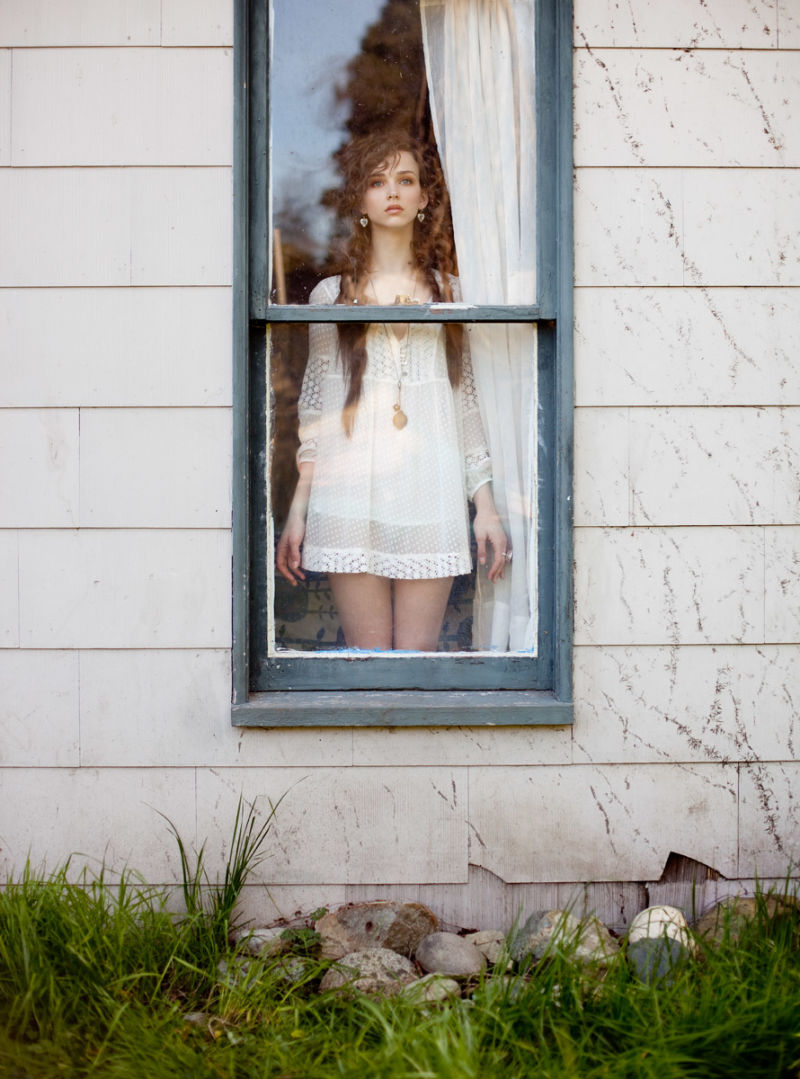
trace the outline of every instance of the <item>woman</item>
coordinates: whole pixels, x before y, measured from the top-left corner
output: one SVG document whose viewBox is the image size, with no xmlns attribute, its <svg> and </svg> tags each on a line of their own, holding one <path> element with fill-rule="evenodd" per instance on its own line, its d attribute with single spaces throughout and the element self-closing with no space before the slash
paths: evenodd
<svg viewBox="0 0 800 1079">
<path fill-rule="evenodd" d="M 492 547 L 488 575 L 492 582 L 503 576 L 510 551 L 492 499 L 490 463 L 478 409 L 474 380 L 460 325 L 351 323 L 311 326 L 309 359 L 299 403 L 300 424 L 299 479 L 276 553 L 276 568 L 295 586 L 307 570 L 327 572 L 348 648 L 435 651 L 454 575 L 471 572 L 467 497 L 475 503 L 474 531 L 480 565 L 487 564 L 487 543 Z M 341 274 L 323 280 L 310 295 L 311 303 L 376 304 L 447 302 L 454 299 L 453 255 L 444 225 L 443 181 L 413 140 L 403 135 L 380 134 L 354 141 L 341 157 L 345 178 L 341 205 L 354 224 Z"/>
</svg>

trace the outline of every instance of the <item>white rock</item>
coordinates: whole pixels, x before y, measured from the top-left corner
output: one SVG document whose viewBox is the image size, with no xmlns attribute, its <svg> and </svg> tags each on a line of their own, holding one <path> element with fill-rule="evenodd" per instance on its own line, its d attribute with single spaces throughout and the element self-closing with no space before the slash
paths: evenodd
<svg viewBox="0 0 800 1079">
<path fill-rule="evenodd" d="M 664 937 L 674 940 L 691 951 L 696 947 L 682 911 L 673 906 L 651 906 L 637 914 L 630 924 L 627 936 L 629 945 L 644 939 L 656 939 Z"/>
</svg>

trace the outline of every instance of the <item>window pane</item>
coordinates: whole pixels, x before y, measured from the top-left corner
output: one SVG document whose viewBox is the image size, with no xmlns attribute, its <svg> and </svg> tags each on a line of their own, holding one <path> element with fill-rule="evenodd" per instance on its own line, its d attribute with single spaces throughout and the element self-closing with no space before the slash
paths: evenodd
<svg viewBox="0 0 800 1079">
<path fill-rule="evenodd" d="M 271 493 L 276 573 L 269 651 L 325 652 L 350 648 L 369 650 L 536 652 L 538 446 L 535 438 L 537 369 L 535 328 L 522 324 L 446 325 L 422 323 L 284 324 L 271 329 Z M 348 406 L 346 370 L 351 373 L 363 347 L 365 359 L 360 392 Z M 479 539 L 486 552 L 486 564 L 478 569 Z M 320 286 L 336 291 L 338 279 Z"/>
<path fill-rule="evenodd" d="M 418 0 L 332 0 L 273 0 L 274 24 L 270 87 L 272 122 L 273 260 L 272 303 L 306 303 L 313 285 L 325 274 L 338 239 L 349 232 L 351 223 L 337 216 L 335 194 L 340 182 L 337 155 L 352 138 L 396 127 L 432 144 Z"/>
</svg>

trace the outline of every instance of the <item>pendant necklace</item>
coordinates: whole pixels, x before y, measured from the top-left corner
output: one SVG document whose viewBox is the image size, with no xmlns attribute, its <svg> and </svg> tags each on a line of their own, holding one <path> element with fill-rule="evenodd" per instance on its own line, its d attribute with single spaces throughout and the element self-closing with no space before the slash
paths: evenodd
<svg viewBox="0 0 800 1079">
<path fill-rule="evenodd" d="M 392 355 L 395 360 L 395 367 L 398 375 L 397 386 L 397 397 L 393 407 L 392 423 L 398 430 L 402 430 L 408 423 L 408 417 L 401 407 L 402 381 L 404 373 L 404 367 L 408 362 L 408 348 L 411 324 L 408 322 L 404 339 L 401 343 L 392 330 L 391 332 L 395 339 L 394 345 L 389 336 L 389 331 L 384 323 L 383 327 Z M 415 275 L 412 285 L 412 295 L 397 294 L 393 305 L 419 305 L 420 301 L 415 296 L 417 285 Z M 370 273 L 366 271 L 375 297 L 379 301 L 375 286 Z M 399 347 L 401 353 L 399 370 L 395 353 L 395 347 Z"/>
</svg>

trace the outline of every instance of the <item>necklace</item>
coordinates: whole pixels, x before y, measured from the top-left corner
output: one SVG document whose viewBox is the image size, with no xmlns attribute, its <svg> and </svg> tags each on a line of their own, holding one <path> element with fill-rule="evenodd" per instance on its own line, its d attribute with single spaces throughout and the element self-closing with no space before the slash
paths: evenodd
<svg viewBox="0 0 800 1079">
<path fill-rule="evenodd" d="M 402 430 L 408 423 L 408 418 L 401 406 L 402 386 L 403 376 L 408 372 L 403 370 L 408 361 L 408 347 L 411 325 L 407 323 L 405 337 L 401 342 L 393 332 L 394 344 L 391 339 L 386 325 L 382 324 L 394 360 L 397 373 L 397 396 L 393 408 L 392 422 L 398 430 Z M 412 294 L 396 294 L 394 305 L 417 305 L 421 302 L 416 297 L 417 282 L 415 274 L 412 284 Z M 376 300 L 379 299 L 371 274 L 367 270 L 367 275 Z M 400 360 L 398 365 L 396 353 L 398 346 L 400 351 Z"/>
</svg>

